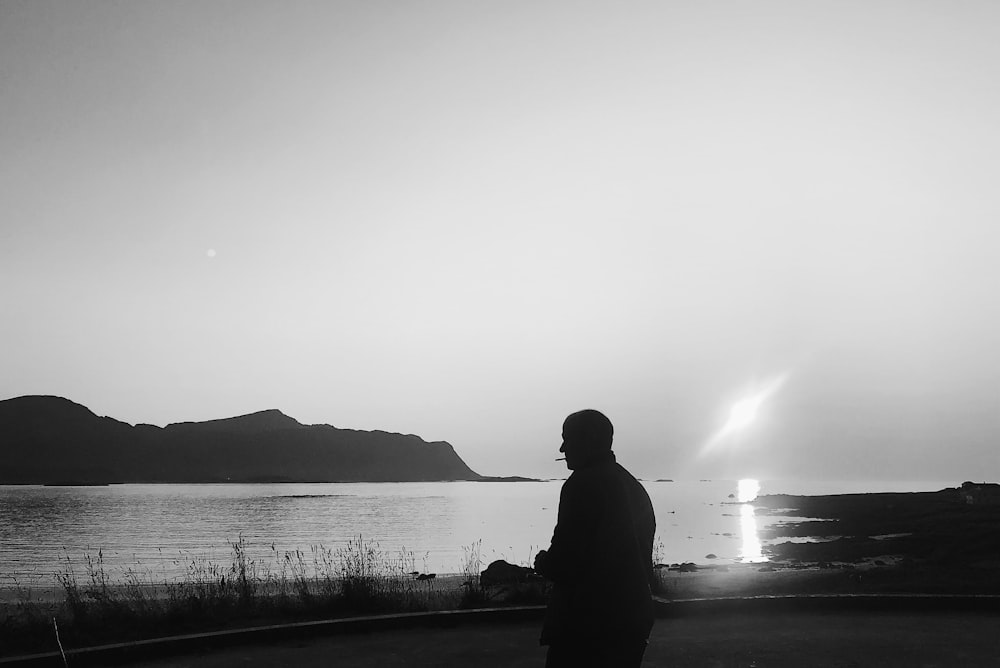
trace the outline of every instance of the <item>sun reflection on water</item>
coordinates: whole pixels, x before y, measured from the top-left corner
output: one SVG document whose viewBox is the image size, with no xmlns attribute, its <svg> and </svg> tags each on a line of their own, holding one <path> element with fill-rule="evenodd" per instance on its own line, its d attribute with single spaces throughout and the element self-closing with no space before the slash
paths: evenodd
<svg viewBox="0 0 1000 668">
<path fill-rule="evenodd" d="M 758 536 L 754 508 L 751 502 L 758 496 L 760 489 L 759 481 L 754 479 L 744 479 L 738 481 L 738 490 L 737 495 L 738 501 L 742 504 L 740 508 L 740 526 L 742 542 L 740 560 L 744 562 L 755 563 L 769 561 L 762 551 L 762 545 Z"/>
<path fill-rule="evenodd" d="M 759 494 L 760 488 L 759 481 L 755 479 L 742 479 L 737 482 L 738 490 L 737 495 L 739 503 L 746 503 L 754 501 Z"/>
</svg>

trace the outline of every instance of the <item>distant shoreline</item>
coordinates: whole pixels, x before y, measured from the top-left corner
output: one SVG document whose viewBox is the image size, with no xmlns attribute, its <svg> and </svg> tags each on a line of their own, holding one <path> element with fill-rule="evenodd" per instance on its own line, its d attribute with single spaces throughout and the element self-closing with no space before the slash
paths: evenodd
<svg viewBox="0 0 1000 668">
<path fill-rule="evenodd" d="M 244 485 L 303 484 L 388 484 L 411 483 L 450 483 L 479 482 L 485 483 L 508 482 L 548 482 L 554 479 L 535 478 L 518 476 L 483 476 L 479 478 L 461 479 L 394 480 L 290 480 L 286 479 L 260 480 L 231 480 L 149 481 L 73 481 L 32 482 L 0 482 L 0 486 L 35 487 L 105 487 L 117 485 L 217 485 L 221 484 Z"/>
</svg>

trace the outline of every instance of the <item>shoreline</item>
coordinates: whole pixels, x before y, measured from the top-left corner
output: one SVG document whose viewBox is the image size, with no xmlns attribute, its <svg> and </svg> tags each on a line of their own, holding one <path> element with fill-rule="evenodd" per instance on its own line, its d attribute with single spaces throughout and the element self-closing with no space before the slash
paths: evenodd
<svg viewBox="0 0 1000 668">
<path fill-rule="evenodd" d="M 657 572 L 666 589 L 692 593 L 692 597 L 741 595 L 745 592 L 772 592 L 793 593 L 796 586 L 806 593 L 832 589 L 843 592 L 863 580 L 862 573 L 884 580 L 887 573 L 897 573 L 895 588 L 901 591 L 972 593 L 981 584 L 985 592 L 1000 594 L 1000 504 L 969 504 L 964 501 L 961 488 L 948 488 L 933 492 L 887 492 L 829 495 L 763 495 L 751 502 L 757 515 L 790 519 L 759 531 L 760 538 L 769 541 L 762 549 L 767 561 L 749 562 L 657 564 Z M 65 600 L 64 588 L 57 583 L 41 584 L 37 580 L 30 583 L 0 583 L 0 604 L 26 600 L 42 603 L 57 603 Z M 127 589 L 157 598 L 165 597 L 172 586 L 198 587 L 200 582 L 152 582 L 107 583 L 108 591 L 119 592 Z M 470 576 L 465 573 L 441 573 L 416 585 L 423 591 L 444 592 L 459 590 Z M 84 574 L 78 584 L 82 588 L 95 588 Z M 391 576 L 405 583 L 407 577 Z M 479 564 L 480 573 L 489 564 Z"/>
<path fill-rule="evenodd" d="M 954 488 L 937 492 L 861 494 L 807 497 L 765 496 L 753 502 L 757 511 L 790 519 L 770 529 L 768 538 L 777 541 L 764 547 L 765 562 L 658 564 L 654 594 L 663 601 L 738 599 L 764 597 L 943 595 L 1000 595 L 1000 504 L 964 504 Z M 280 579 L 266 572 L 259 577 L 241 552 L 230 567 L 201 571 L 195 580 L 176 583 L 136 582 L 115 585 L 101 578 L 102 571 L 82 573 L 62 584 L 25 586 L 17 583 L 0 585 L 0 622 L 19 629 L 16 653 L 26 653 L 50 641 L 53 618 L 58 618 L 63 640 L 79 647 L 199 631 L 218 631 L 256 625 L 413 612 L 512 607 L 545 603 L 545 582 L 533 578 L 519 584 L 482 587 L 478 576 L 487 564 L 465 573 L 425 575 L 378 569 L 392 562 L 344 561 L 346 580 L 332 577 L 340 568 L 332 566 L 326 577 L 314 579 L 295 570 L 281 571 Z M 344 557 L 371 555 L 361 542 Z M 830 539 L 823 542 L 792 542 L 805 536 Z"/>
</svg>

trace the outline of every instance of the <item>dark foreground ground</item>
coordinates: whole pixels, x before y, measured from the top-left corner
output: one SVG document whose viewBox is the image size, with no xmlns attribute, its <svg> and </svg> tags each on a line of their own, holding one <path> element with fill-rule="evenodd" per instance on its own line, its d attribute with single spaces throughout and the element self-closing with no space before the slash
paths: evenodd
<svg viewBox="0 0 1000 668">
<path fill-rule="evenodd" d="M 836 612 L 729 613 L 657 620 L 643 666 L 695 666 L 704 668 L 897 667 L 915 668 L 994 667 L 1000 665 L 1000 615 L 991 613 L 955 612 Z M 149 668 L 300 667 L 388 668 L 400 666 L 459 667 L 544 666 L 544 649 L 537 645 L 538 621 L 518 621 L 440 629 L 411 629 L 382 631 L 366 634 L 322 637 L 264 645 L 251 645 L 130 664 Z"/>
</svg>

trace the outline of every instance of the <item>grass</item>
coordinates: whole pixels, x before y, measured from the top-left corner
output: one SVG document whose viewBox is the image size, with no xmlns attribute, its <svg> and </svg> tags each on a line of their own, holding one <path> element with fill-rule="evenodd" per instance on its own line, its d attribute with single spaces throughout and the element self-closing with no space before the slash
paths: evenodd
<svg viewBox="0 0 1000 668">
<path fill-rule="evenodd" d="M 46 601 L 34 597 L 37 578 L 32 587 L 11 578 L 12 601 L 0 604 L 0 656 L 60 650 L 57 638 L 66 649 L 182 633 L 224 629 L 247 625 L 359 615 L 484 607 L 498 603 L 497 594 L 480 587 L 481 541 L 464 549 L 465 557 L 459 585 L 447 586 L 431 575 L 416 572 L 414 555 L 405 551 L 393 556 L 381 549 L 377 542 L 360 537 L 335 550 L 316 545 L 309 551 L 279 551 L 272 544 L 270 558 L 251 558 L 248 542 L 242 536 L 229 542 L 230 558 L 226 565 L 193 557 L 186 565 L 186 573 L 181 579 L 155 578 L 150 571 L 131 566 L 112 573 L 105 565 L 103 551 L 86 555 L 81 573 L 67 557 L 56 577 L 62 600 Z M 537 590 L 533 602 L 542 603 L 545 592 Z"/>
</svg>

